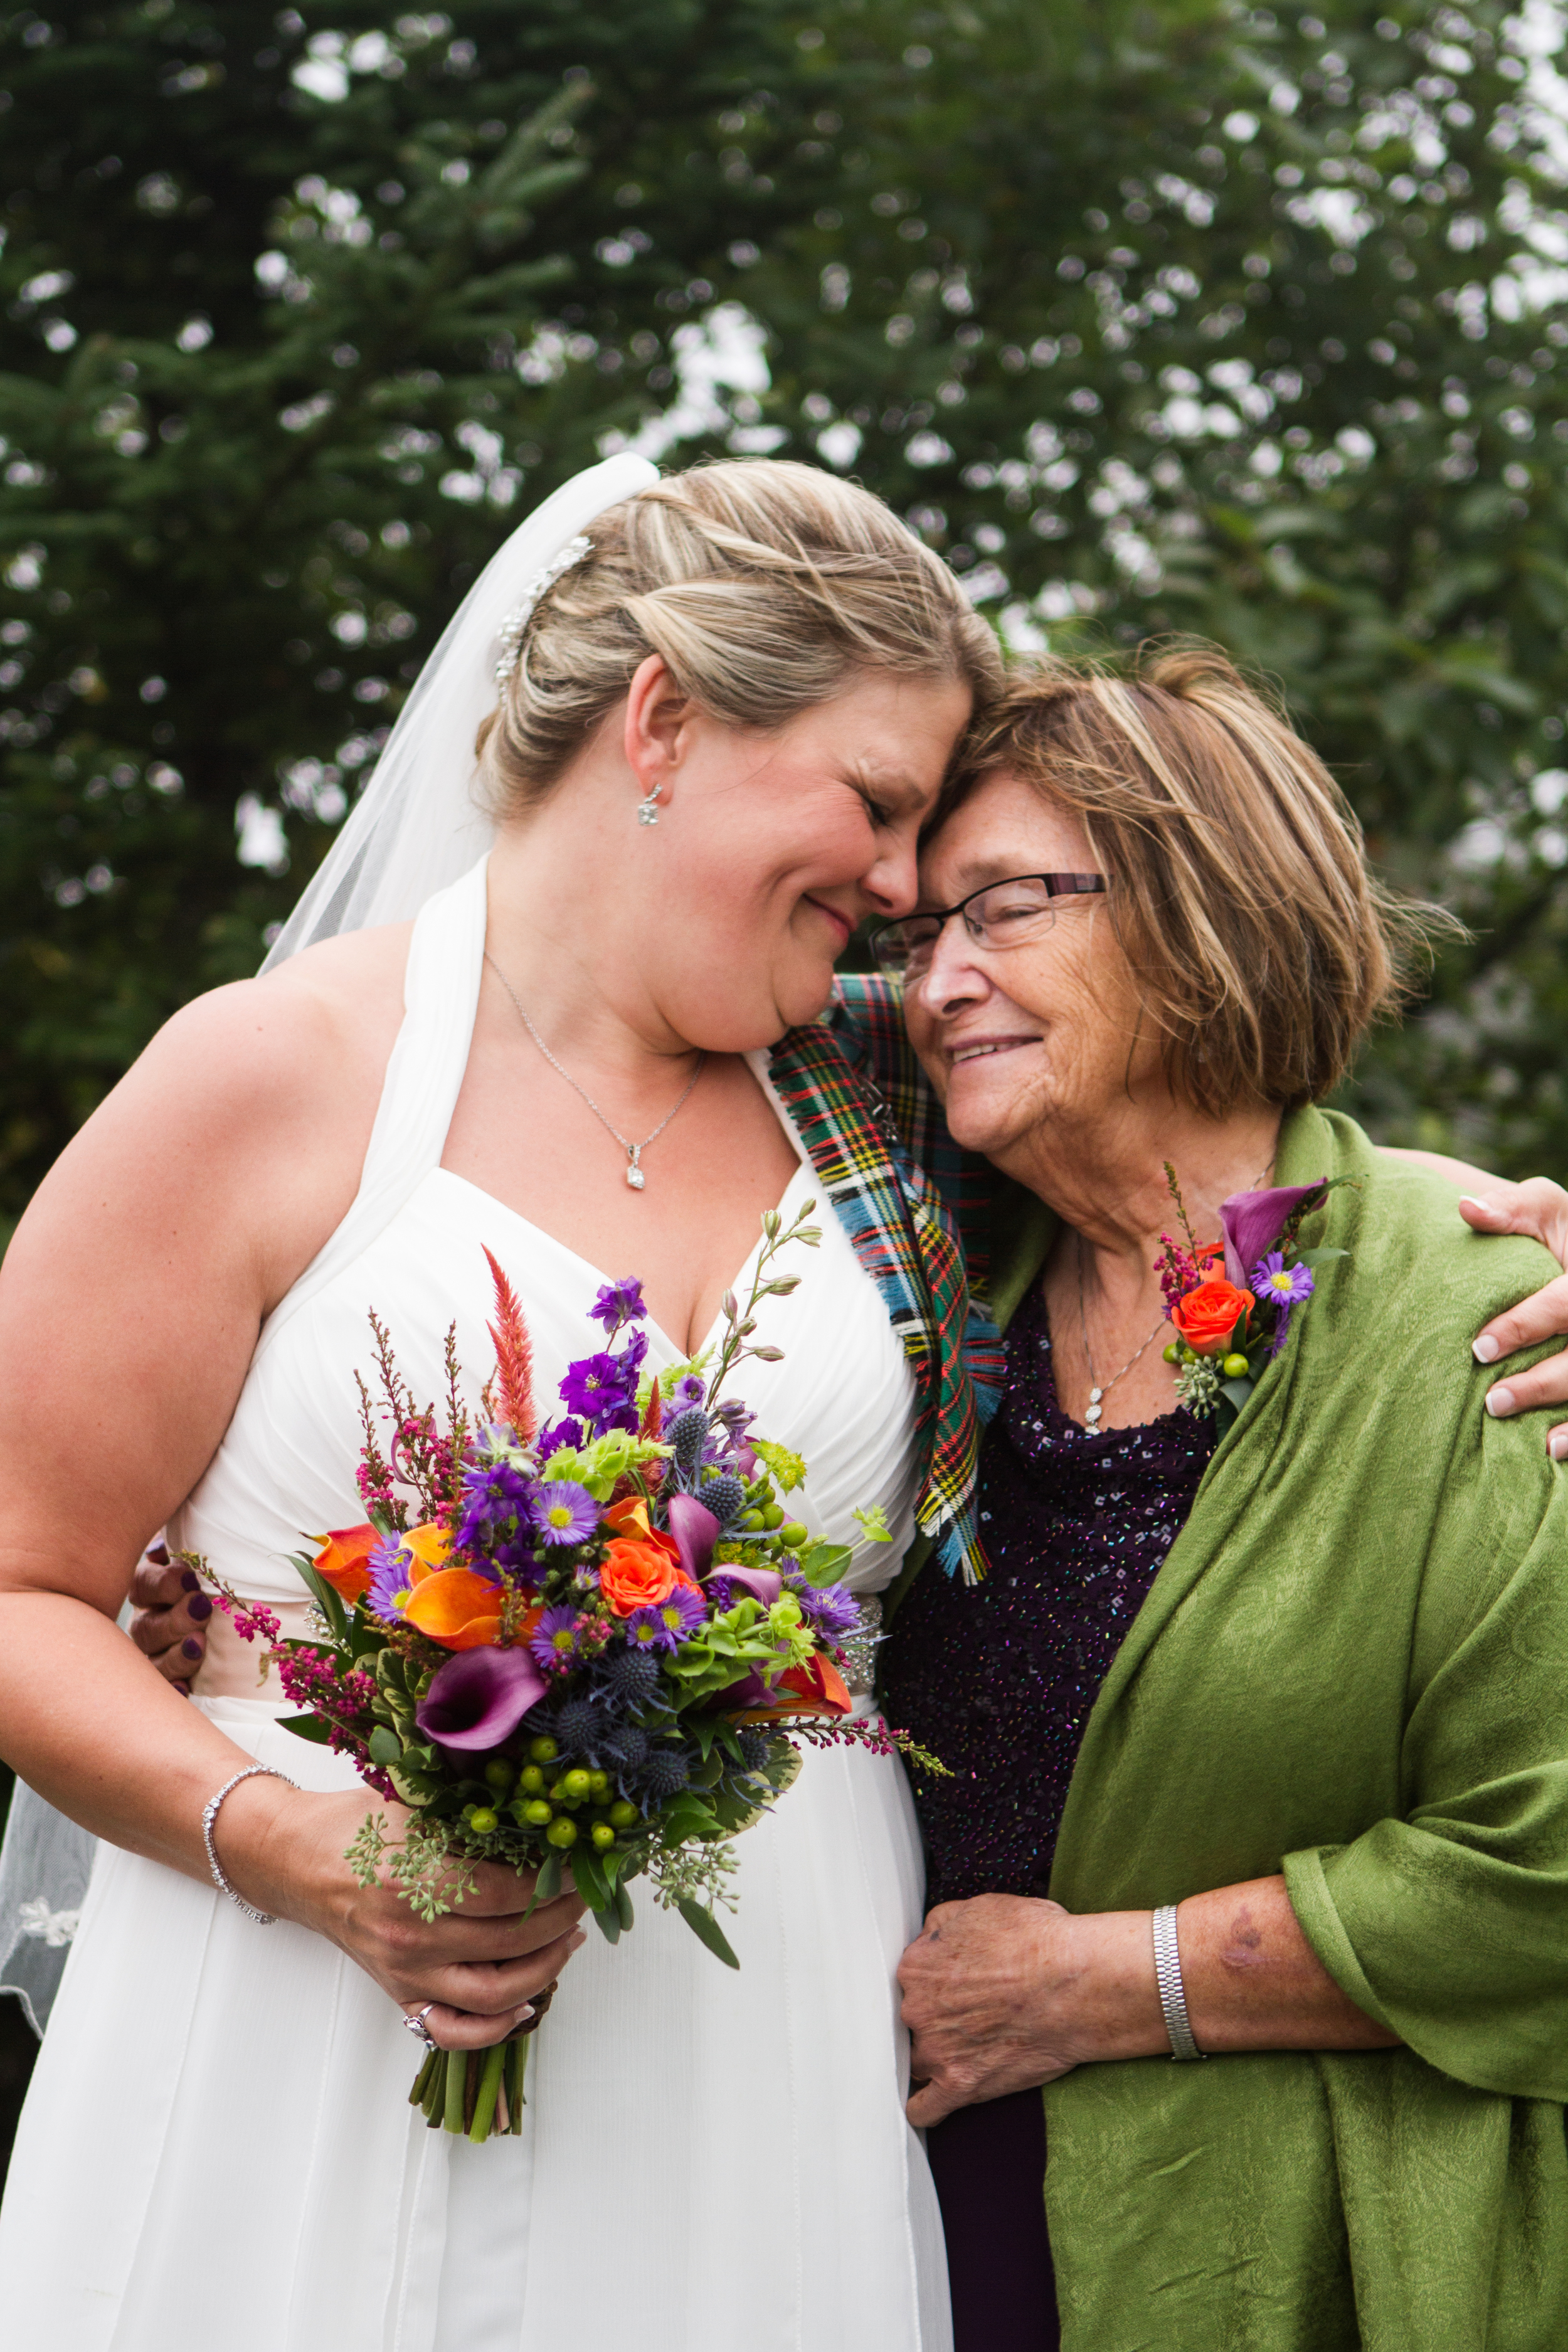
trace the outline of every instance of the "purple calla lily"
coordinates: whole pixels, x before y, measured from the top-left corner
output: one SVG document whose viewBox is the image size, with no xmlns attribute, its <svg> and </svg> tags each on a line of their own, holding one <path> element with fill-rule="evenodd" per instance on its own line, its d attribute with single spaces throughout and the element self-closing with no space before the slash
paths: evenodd
<svg viewBox="0 0 1568 2352">
<path fill-rule="evenodd" d="M 742 1589 L 763 1605 L 769 1607 L 779 1599 L 784 1589 L 782 1577 L 775 1571 L 725 1563 L 713 1573 L 730 1585 Z"/>
<path fill-rule="evenodd" d="M 546 1695 L 547 1682 L 526 1647 L 500 1648 L 486 1646 L 456 1654 L 437 1670 L 414 1717 L 420 1733 L 445 1748 L 468 1751 L 486 1751 L 499 1748 L 512 1733 L 527 1713 Z"/>
<path fill-rule="evenodd" d="M 1305 1185 L 1271 1188 L 1233 1195 L 1221 1203 L 1220 1217 L 1225 1243 L 1225 1260 L 1226 1278 L 1238 1288 L 1247 1288 L 1252 1272 L 1277 1240 L 1287 1222 L 1300 1205 L 1322 1191 L 1327 1179 Z"/>
<path fill-rule="evenodd" d="M 671 1494 L 668 1503 L 668 1531 L 677 1545 L 682 1569 L 698 1581 L 706 1574 L 720 1531 L 720 1522 L 707 1507 L 688 1495 Z"/>
<path fill-rule="evenodd" d="M 727 1714 L 773 1705 L 777 1696 L 757 1671 L 753 1670 L 745 1676 L 719 1692 L 711 1703 L 720 1710 Z"/>
</svg>

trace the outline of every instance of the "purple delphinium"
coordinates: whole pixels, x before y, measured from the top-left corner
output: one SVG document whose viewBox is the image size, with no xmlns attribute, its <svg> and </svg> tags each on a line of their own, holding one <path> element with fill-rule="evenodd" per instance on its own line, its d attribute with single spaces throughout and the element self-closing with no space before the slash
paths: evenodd
<svg viewBox="0 0 1568 2352">
<path fill-rule="evenodd" d="M 563 1671 L 574 1662 L 578 1647 L 579 1613 L 570 1605 L 560 1605 L 546 1609 L 527 1644 L 537 1663 L 547 1671 Z"/>
<path fill-rule="evenodd" d="M 464 1516 L 455 1537 L 455 1549 L 465 1549 L 479 1547 L 489 1549 L 497 1537 L 505 1537 L 531 1526 L 532 1485 L 510 1461 L 503 1461 L 467 1473 L 463 1486 Z"/>
<path fill-rule="evenodd" d="M 565 1447 L 579 1452 L 587 1442 L 588 1432 L 581 1421 L 572 1417 L 564 1416 L 554 1422 L 547 1424 L 540 1431 L 536 1444 L 539 1459 L 545 1464 L 553 1453 Z"/>
<path fill-rule="evenodd" d="M 613 1339 L 620 1326 L 641 1321 L 647 1316 L 640 1279 L 624 1278 L 602 1286 L 595 1303 L 588 1310 L 590 1317 L 604 1324 L 608 1338 Z"/>
<path fill-rule="evenodd" d="M 603 1351 L 571 1363 L 559 1389 L 562 1399 L 574 1413 L 584 1417 L 595 1435 L 614 1429 L 635 1430 L 637 1426 L 637 1370 L 641 1359 L 629 1346 L 620 1356 Z"/>
<path fill-rule="evenodd" d="M 835 1644 L 854 1634 L 860 1623 L 860 1607 L 848 1588 L 839 1583 L 816 1589 L 804 1581 L 792 1586 L 804 1614 L 821 1638 Z"/>
<path fill-rule="evenodd" d="M 689 1373 L 675 1383 L 665 1402 L 664 1411 L 667 1422 L 685 1408 L 703 1405 L 706 1392 L 705 1382 L 700 1375 Z"/>
<path fill-rule="evenodd" d="M 707 1610 L 702 1596 L 683 1584 L 676 1586 L 664 1601 L 634 1611 L 626 1621 L 627 1639 L 638 1648 L 671 1651 L 700 1630 L 706 1621 Z"/>
<path fill-rule="evenodd" d="M 540 1486 L 533 1494 L 534 1524 L 546 1545 L 574 1545 L 588 1541 L 598 1526 L 598 1506 L 586 1488 L 573 1481 L 550 1481 Z"/>
</svg>

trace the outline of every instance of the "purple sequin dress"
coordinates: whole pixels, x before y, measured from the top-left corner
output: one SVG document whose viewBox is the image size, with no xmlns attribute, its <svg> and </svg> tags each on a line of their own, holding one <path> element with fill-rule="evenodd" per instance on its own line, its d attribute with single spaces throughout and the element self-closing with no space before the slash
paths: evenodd
<svg viewBox="0 0 1568 2352">
<path fill-rule="evenodd" d="M 1002 1405 L 982 1448 L 980 1517 L 992 1572 L 977 1589 L 927 1568 L 902 1605 L 882 1658 L 888 1715 L 949 1766 L 952 1779 L 914 1783 L 926 1846 L 928 1906 L 990 1892 L 1044 1897 L 1077 1752 L 1099 1688 L 1193 1503 L 1215 1444 L 1214 1424 L 1178 1410 L 1147 1424 L 1091 1434 L 1063 1413 L 1056 1397 L 1047 1311 L 1037 1291 L 1022 1305 L 1006 1336 L 1007 1376 Z M 1059 2340 L 1040 2187 L 1046 2155 L 1040 2094 L 1029 2091 L 960 2111 L 929 2136 L 929 2151 L 942 2206 L 953 2299 L 956 2352 L 1043 2352 Z"/>
</svg>

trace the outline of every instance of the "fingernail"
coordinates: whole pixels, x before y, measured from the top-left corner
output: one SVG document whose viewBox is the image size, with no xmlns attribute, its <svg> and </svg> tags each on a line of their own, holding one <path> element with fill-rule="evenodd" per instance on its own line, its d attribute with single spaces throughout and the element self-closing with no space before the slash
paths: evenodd
<svg viewBox="0 0 1568 2352">
<path fill-rule="evenodd" d="M 1549 1455 L 1555 1462 L 1568 1461 L 1568 1431 L 1560 1430 L 1553 1433 L 1548 1442 Z"/>
<path fill-rule="evenodd" d="M 201 1622 L 212 1614 L 213 1603 L 209 1598 L 198 1591 L 187 1603 L 187 1613 L 195 1622 Z"/>
<path fill-rule="evenodd" d="M 1460 1197 L 1464 1203 L 1489 1215 L 1501 1215 L 1505 1213 L 1496 1204 L 1479 1199 L 1476 1196 L 1465 1194 Z"/>
<path fill-rule="evenodd" d="M 200 1589 L 200 1580 L 194 1570 L 187 1570 L 182 1572 L 181 1580 L 182 1588 L 188 1592 L 196 1593 Z"/>
<path fill-rule="evenodd" d="M 1482 1334 L 1472 1342 L 1472 1351 L 1476 1360 L 1482 1364 L 1489 1364 L 1497 1360 L 1501 1350 L 1497 1340 L 1491 1334 Z"/>
<path fill-rule="evenodd" d="M 182 1654 L 188 1658 L 198 1660 L 204 1655 L 204 1648 L 202 1643 L 194 1638 L 186 1637 L 182 1643 Z"/>
<path fill-rule="evenodd" d="M 1485 1398 L 1486 1412 L 1493 1417 L 1505 1417 L 1512 1412 L 1517 1406 L 1514 1391 L 1504 1383 L 1492 1387 Z"/>
<path fill-rule="evenodd" d="M 535 2014 L 534 2005 L 531 2003 L 524 2003 L 516 2013 L 516 2022 L 525 2022 Z"/>
</svg>

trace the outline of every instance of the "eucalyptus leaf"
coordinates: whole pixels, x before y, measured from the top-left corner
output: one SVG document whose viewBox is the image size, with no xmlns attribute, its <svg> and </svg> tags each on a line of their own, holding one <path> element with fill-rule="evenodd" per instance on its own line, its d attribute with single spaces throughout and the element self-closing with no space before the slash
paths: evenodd
<svg viewBox="0 0 1568 2352">
<path fill-rule="evenodd" d="M 1299 1262 L 1311 1269 L 1348 1256 L 1349 1253 L 1342 1247 L 1325 1245 L 1298 1252 Z"/>
<path fill-rule="evenodd" d="M 740 1963 L 717 1919 L 712 1913 L 691 1898 L 681 1898 L 677 1906 L 681 1916 L 708 1949 L 731 1969 L 739 1969 Z"/>
</svg>

